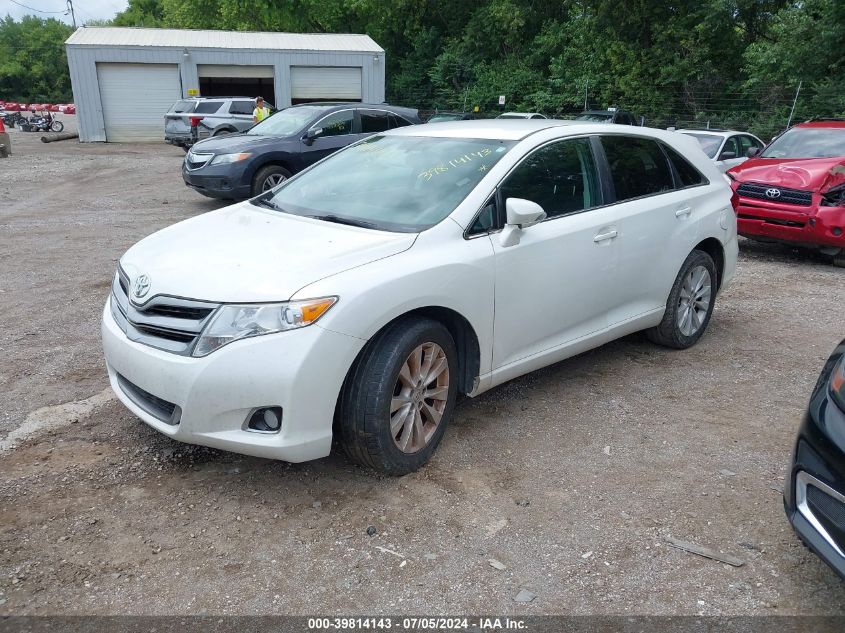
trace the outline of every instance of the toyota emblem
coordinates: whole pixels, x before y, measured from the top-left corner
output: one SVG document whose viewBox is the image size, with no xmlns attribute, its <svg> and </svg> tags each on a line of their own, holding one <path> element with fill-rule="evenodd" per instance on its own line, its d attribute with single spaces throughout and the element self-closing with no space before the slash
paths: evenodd
<svg viewBox="0 0 845 633">
<path fill-rule="evenodd" d="M 137 276 L 134 282 L 132 292 L 135 298 L 140 299 L 144 297 L 149 291 L 151 284 L 150 276 L 144 274 Z"/>
<path fill-rule="evenodd" d="M 765 195 L 769 198 L 772 199 L 776 199 L 780 197 L 782 193 L 780 189 L 774 188 L 770 188 L 765 191 Z"/>
</svg>

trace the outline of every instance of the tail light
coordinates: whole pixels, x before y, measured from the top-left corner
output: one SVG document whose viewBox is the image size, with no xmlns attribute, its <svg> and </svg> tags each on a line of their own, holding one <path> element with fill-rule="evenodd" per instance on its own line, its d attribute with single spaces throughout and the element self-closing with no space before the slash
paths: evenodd
<svg viewBox="0 0 845 633">
<path fill-rule="evenodd" d="M 190 117 L 190 126 L 193 127 L 197 127 L 199 124 L 203 117 Z"/>
</svg>

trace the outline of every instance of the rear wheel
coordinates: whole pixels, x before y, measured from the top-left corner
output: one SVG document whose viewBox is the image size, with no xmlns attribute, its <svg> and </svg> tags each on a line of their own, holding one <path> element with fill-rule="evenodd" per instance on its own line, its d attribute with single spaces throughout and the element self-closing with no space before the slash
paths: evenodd
<svg viewBox="0 0 845 633">
<path fill-rule="evenodd" d="M 275 187 L 291 177 L 291 173 L 283 167 L 276 165 L 268 165 L 258 170 L 253 178 L 252 189 L 252 196 L 256 196 Z"/>
<path fill-rule="evenodd" d="M 394 323 L 370 342 L 352 368 L 347 378 L 339 404 L 339 426 L 341 442 L 352 459 L 381 472 L 392 475 L 402 475 L 415 471 L 427 462 L 439 443 L 450 419 L 457 395 L 457 353 L 450 332 L 440 322 L 423 318 L 408 318 Z"/>
<path fill-rule="evenodd" d="M 672 287 L 662 321 L 659 325 L 646 331 L 647 338 L 658 344 L 678 349 L 685 349 L 695 344 L 705 332 L 713 311 L 717 289 L 717 275 L 715 265 L 709 254 L 699 250 L 693 250 L 682 266 Z"/>
</svg>

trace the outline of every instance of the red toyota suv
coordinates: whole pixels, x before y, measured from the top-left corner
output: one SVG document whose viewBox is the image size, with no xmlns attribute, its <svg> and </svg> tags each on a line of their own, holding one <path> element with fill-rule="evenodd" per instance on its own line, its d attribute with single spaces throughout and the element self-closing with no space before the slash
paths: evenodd
<svg viewBox="0 0 845 633">
<path fill-rule="evenodd" d="M 732 181 L 734 208 L 737 214 L 738 234 L 761 241 L 781 241 L 814 248 L 831 257 L 836 265 L 845 266 L 845 152 L 845 120 L 813 120 L 792 127 L 772 141 L 762 152 L 749 149 L 749 160 L 730 169 L 727 174 Z"/>
</svg>

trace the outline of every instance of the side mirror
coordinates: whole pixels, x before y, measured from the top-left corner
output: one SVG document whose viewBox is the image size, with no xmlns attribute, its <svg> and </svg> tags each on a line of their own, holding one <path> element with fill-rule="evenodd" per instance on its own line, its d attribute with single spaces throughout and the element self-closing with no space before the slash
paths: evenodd
<svg viewBox="0 0 845 633">
<path fill-rule="evenodd" d="M 527 199 L 515 198 L 508 198 L 505 203 L 506 211 L 506 224 L 500 236 L 500 244 L 504 247 L 512 246 L 519 243 L 519 236 L 522 230 L 543 221 L 546 217 L 546 213 L 541 206 Z"/>
<path fill-rule="evenodd" d="M 747 150 L 746 155 L 749 159 L 755 157 L 761 153 L 761 149 L 759 147 L 753 146 Z"/>
<path fill-rule="evenodd" d="M 722 161 L 725 160 L 733 159 L 737 157 L 736 152 L 730 151 L 725 151 L 720 154 L 718 160 Z"/>
<path fill-rule="evenodd" d="M 315 139 L 319 137 L 323 132 L 323 128 L 312 128 L 307 131 L 303 138 L 303 140 L 307 145 L 311 145 Z"/>
</svg>

